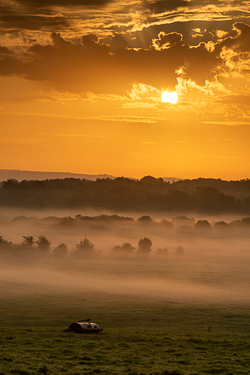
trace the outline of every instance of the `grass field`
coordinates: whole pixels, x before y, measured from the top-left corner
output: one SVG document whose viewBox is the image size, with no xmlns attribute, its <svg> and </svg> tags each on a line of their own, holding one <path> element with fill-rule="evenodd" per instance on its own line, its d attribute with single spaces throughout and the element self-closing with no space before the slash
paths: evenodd
<svg viewBox="0 0 250 375">
<path fill-rule="evenodd" d="M 250 310 L 248 306 L 202 305 L 186 304 L 153 300 L 151 301 L 129 296 L 106 295 L 95 293 L 83 295 L 63 293 L 57 294 L 48 292 L 45 294 L 35 294 L 19 297 L 12 294 L 1 299 L 6 309 L 1 308 L 0 333 L 1 352 L 0 357 L 0 375 L 15 374 L 24 375 L 47 374 L 70 374 L 74 375 L 87 374 L 157 374 L 161 375 L 196 374 L 250 374 L 250 326 L 249 322 Z M 63 332 L 73 321 L 90 317 L 105 329 L 99 335 L 85 335 Z"/>
<path fill-rule="evenodd" d="M 1 329 L 1 374 L 18 374 L 22 375 L 41 374 L 72 374 L 76 375 L 85 374 L 156 374 L 162 375 L 193 374 L 248 374 L 250 370 L 250 342 L 249 335 L 244 334 L 228 333 L 221 334 L 190 331 L 171 331 L 166 328 L 150 326 L 152 327 L 132 327 L 106 328 L 104 332 L 98 335 L 63 334 L 60 329 L 38 328 L 29 329 L 21 328 Z"/>
<path fill-rule="evenodd" d="M 0 358 L 0 375 L 19 374 L 19 375 L 60 374 L 80 375 L 85 374 L 108 374 L 195 375 L 210 374 L 241 375 L 250 374 L 250 308 L 248 292 L 249 278 L 246 265 L 238 265 L 234 262 L 230 262 L 223 267 L 195 261 L 188 262 L 184 259 L 170 258 L 166 261 L 160 260 L 142 260 L 134 262 L 95 261 L 61 264 L 41 261 L 37 259 L 35 264 L 5 263 L 1 264 L 0 338 L 1 347 Z M 74 321 L 89 318 L 105 330 L 97 335 L 85 335 L 62 332 Z"/>
</svg>

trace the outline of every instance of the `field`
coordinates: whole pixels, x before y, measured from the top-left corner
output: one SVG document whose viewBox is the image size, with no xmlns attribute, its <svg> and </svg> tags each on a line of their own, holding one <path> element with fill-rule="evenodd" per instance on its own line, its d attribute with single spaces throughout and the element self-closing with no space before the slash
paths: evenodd
<svg viewBox="0 0 250 375">
<path fill-rule="evenodd" d="M 249 334 L 243 333 L 211 333 L 192 330 L 171 330 L 165 325 L 160 325 L 156 322 L 150 326 L 106 327 L 105 332 L 98 335 L 82 335 L 62 333 L 61 329 L 37 328 L 28 329 L 18 327 L 9 329 L 1 329 L 1 341 L 2 345 L 1 358 L 1 374 L 18 374 L 22 375 L 37 374 L 114 374 L 157 374 L 161 375 L 194 374 L 249 374 L 250 362 L 249 350 L 250 346 Z"/>
<path fill-rule="evenodd" d="M 172 219 L 173 227 L 166 221 L 147 221 L 111 220 L 106 216 L 92 220 L 60 219 L 53 216 L 43 219 L 21 217 L 12 219 L 5 219 L 0 222 L 0 232 L 4 239 L 0 252 L 0 375 L 37 375 L 42 374 L 57 375 L 65 373 L 70 375 L 93 374 L 197 375 L 208 374 L 242 375 L 250 374 L 250 273 L 249 229 L 240 222 L 239 226 L 215 226 L 205 231 L 184 225 Z M 105 329 L 98 335 L 83 335 L 63 332 L 72 322 L 89 318 Z M 152 239 L 152 250 L 148 255 L 138 253 L 118 255 L 111 250 L 113 246 L 129 242 L 136 248 L 139 239 L 145 237 Z M 41 233 L 45 235 L 53 242 L 49 252 L 40 251 L 35 243 L 30 249 L 20 245 L 23 235 L 34 235 L 36 240 Z M 74 252 L 75 246 L 85 235 L 95 244 L 95 250 L 91 254 L 78 257 Z M 53 250 L 61 242 L 68 243 L 69 253 L 56 255 Z M 194 220 L 185 219 L 185 223 L 194 225 Z"/>
<path fill-rule="evenodd" d="M 135 374 L 169 375 L 214 374 L 250 374 L 250 310 L 248 290 L 249 284 L 248 263 L 244 264 L 228 259 L 223 266 L 220 262 L 212 264 L 208 257 L 204 260 L 173 256 L 166 259 L 152 259 L 115 260 L 107 257 L 84 261 L 68 259 L 60 262 L 52 258 L 38 258 L 27 261 L 1 260 L 1 287 L 0 328 L 1 336 L 0 375 L 17 374 L 23 375 L 52 374 Z M 97 335 L 85 335 L 62 332 L 74 321 L 90 318 L 104 328 L 103 332 Z"/>
</svg>

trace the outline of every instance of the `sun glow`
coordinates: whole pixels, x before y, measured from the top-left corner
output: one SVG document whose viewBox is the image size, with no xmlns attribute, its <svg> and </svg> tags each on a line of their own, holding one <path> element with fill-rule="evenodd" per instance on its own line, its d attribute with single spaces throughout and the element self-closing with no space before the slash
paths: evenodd
<svg viewBox="0 0 250 375">
<path fill-rule="evenodd" d="M 176 92 L 174 92 L 164 91 L 162 94 L 161 98 L 162 102 L 167 102 L 172 104 L 176 104 L 178 100 L 178 96 Z"/>
</svg>

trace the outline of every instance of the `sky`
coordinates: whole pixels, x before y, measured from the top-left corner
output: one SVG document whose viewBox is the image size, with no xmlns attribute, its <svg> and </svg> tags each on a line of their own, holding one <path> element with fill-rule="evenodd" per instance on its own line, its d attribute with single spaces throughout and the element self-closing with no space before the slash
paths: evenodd
<svg viewBox="0 0 250 375">
<path fill-rule="evenodd" d="M 1 0 L 0 5 L 0 169 L 12 169 L 99 174 L 140 178 L 144 176 L 187 178 L 218 178 L 233 180 L 249 178 L 250 144 L 250 1 L 226 0 L 70 0 Z M 164 91 L 175 91 L 178 95 L 178 102 L 174 104 L 162 102 L 161 96 Z"/>
</svg>

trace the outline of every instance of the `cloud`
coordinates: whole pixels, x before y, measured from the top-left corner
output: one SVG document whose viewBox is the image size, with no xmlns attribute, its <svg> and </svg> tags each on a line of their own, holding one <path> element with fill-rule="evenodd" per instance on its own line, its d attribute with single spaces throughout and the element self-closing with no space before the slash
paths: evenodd
<svg viewBox="0 0 250 375">
<path fill-rule="evenodd" d="M 189 7 L 191 3 L 190 1 L 182 0 L 157 0 L 155 1 L 144 1 L 144 6 L 152 12 L 155 13 L 160 13 L 172 11 L 177 9 L 181 7 Z"/>
<path fill-rule="evenodd" d="M 12 51 L 8 48 L 4 46 L 0 46 L 0 55 L 6 55 L 13 54 L 13 51 Z"/>
<path fill-rule="evenodd" d="M 165 32 L 161 32 L 158 34 L 158 38 L 153 39 L 152 42 L 153 47 L 157 50 L 165 49 L 170 48 L 177 44 L 182 42 L 183 36 L 179 33 L 173 32 L 166 34 Z"/>
<path fill-rule="evenodd" d="M 250 95 L 249 93 L 247 94 L 234 94 L 228 95 L 222 98 L 220 98 L 217 100 L 224 102 L 222 103 L 229 104 L 240 105 L 249 107 L 249 111 L 250 109 L 249 105 L 250 101 Z"/>
<path fill-rule="evenodd" d="M 1 138 L 0 140 L 0 144 L 17 144 L 15 145 L 24 144 L 37 144 L 42 142 L 42 139 L 23 138 Z"/>
<path fill-rule="evenodd" d="M 124 108 L 128 108 L 126 109 L 131 108 L 129 109 L 134 108 L 139 108 L 152 109 L 156 108 L 157 104 L 155 103 L 147 103 L 139 101 L 132 101 L 134 102 L 129 102 L 123 103 L 121 107 Z"/>
<path fill-rule="evenodd" d="M 42 0 L 44 1 L 36 0 L 18 0 L 18 3 L 22 5 L 29 6 L 33 8 L 37 8 L 54 7 L 54 6 L 61 7 L 72 7 L 76 6 L 83 7 L 101 7 L 113 2 L 115 0 Z"/>
<path fill-rule="evenodd" d="M 215 46 L 215 49 L 220 52 L 223 48 L 229 48 L 242 52 L 250 51 L 250 26 L 242 22 L 237 22 L 233 24 L 233 31 L 236 31 L 236 36 L 230 36 L 218 41 Z"/>
<path fill-rule="evenodd" d="M 61 13 L 57 14 L 53 12 L 48 11 L 44 10 L 39 12 L 37 7 L 33 7 L 32 9 L 25 9 L 17 3 L 15 5 L 11 4 L 5 5 L 0 5 L 0 23 L 2 30 L 2 32 L 6 32 L 10 30 L 17 30 L 21 29 L 28 30 L 39 30 L 43 28 L 48 28 L 52 29 L 65 28 L 69 27 L 69 23 L 67 19 L 60 14 Z"/>
<path fill-rule="evenodd" d="M 30 59 L 23 60 L 15 58 L 6 58 L 0 61 L 0 75 L 11 75 L 18 74 L 24 76 L 28 79 L 52 82 L 57 89 L 73 92 L 87 92 L 91 91 L 95 93 L 123 93 L 129 90 L 133 82 L 143 82 L 154 87 L 161 86 L 165 84 L 174 86 L 176 82 L 174 75 L 174 71 L 178 62 L 173 59 L 169 55 L 168 70 L 166 73 L 166 63 L 165 56 L 153 49 L 136 51 L 124 49 L 118 49 L 115 53 L 111 53 L 110 47 L 106 45 L 98 43 L 96 38 L 92 35 L 84 36 L 82 40 L 83 44 L 77 45 L 63 39 L 59 33 L 52 33 L 51 37 L 54 44 L 44 45 L 37 44 L 29 48 Z M 153 71 L 157 68 L 157 72 Z"/>
<path fill-rule="evenodd" d="M 24 58 L 9 54 L 7 49 L 1 50 L 6 52 L 0 60 L 0 74 L 4 76 L 19 75 L 31 80 L 51 82 L 57 90 L 79 93 L 85 93 L 92 92 L 96 94 L 123 95 L 130 91 L 132 85 L 141 82 L 145 87 L 150 86 L 160 90 L 164 87 L 172 90 L 178 83 L 178 70 L 182 68 L 182 75 L 186 81 L 190 80 L 199 86 L 204 86 L 209 82 L 218 82 L 217 77 L 239 67 L 247 73 L 247 63 L 243 65 L 243 61 L 249 60 L 248 52 L 250 51 L 250 26 L 244 23 L 234 23 L 233 29 L 227 37 L 220 39 L 209 49 L 207 43 L 202 42 L 195 46 L 184 43 L 182 34 L 176 32 L 168 33 L 160 32 L 157 38 L 153 38 L 151 47 L 145 49 L 121 48 L 112 49 L 109 45 L 100 42 L 98 36 L 91 33 L 83 36 L 80 43 L 76 44 L 62 37 L 60 33 L 51 32 L 51 43 L 42 45 L 37 43 L 29 48 Z M 224 52 L 232 50 L 234 55 Z"/>
<path fill-rule="evenodd" d="M 1 23 L 4 28 L 11 29 L 38 30 L 44 28 L 44 27 L 52 29 L 57 29 L 62 27 L 66 28 L 70 24 L 62 17 L 56 17 L 58 16 L 50 17 L 46 17 L 34 15 L 24 16 L 26 15 L 17 16 L 19 15 L 1 16 L 0 14 L 0 17 Z"/>
<path fill-rule="evenodd" d="M 96 116 L 95 119 L 111 122 L 122 122 L 141 123 L 146 123 L 151 124 L 156 123 L 156 121 L 155 117 L 151 116 L 131 116 L 122 116 L 117 115 L 119 116 Z"/>
<path fill-rule="evenodd" d="M 216 35 L 218 38 L 222 38 L 226 36 L 228 33 L 226 31 L 222 30 L 216 30 Z"/>
</svg>

